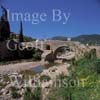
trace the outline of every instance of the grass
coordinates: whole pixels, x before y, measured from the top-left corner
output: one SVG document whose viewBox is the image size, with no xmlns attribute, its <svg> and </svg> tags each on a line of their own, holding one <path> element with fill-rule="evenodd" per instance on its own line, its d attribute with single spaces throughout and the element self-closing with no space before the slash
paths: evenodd
<svg viewBox="0 0 100 100">
<path fill-rule="evenodd" d="M 86 57 L 84 57 L 80 59 L 70 66 L 72 67 L 69 68 L 70 74 L 70 76 L 66 78 L 62 77 L 58 77 L 58 79 L 62 79 L 62 80 L 66 79 L 67 80 L 66 83 L 70 82 L 67 87 L 53 87 L 50 92 L 48 96 L 48 100 L 59 100 L 57 99 L 64 100 L 99 100 L 100 96 L 100 72 L 99 74 L 100 70 L 100 59 L 96 58 L 95 56 L 91 58 L 91 57 L 91 55 L 89 55 L 90 58 Z M 73 80 L 75 80 L 78 79 L 79 83 L 80 81 L 79 86 L 75 85 Z M 84 82 L 84 86 L 82 85 L 81 80 L 85 80 Z M 70 85 L 70 84 L 73 86 L 72 88 Z"/>
</svg>

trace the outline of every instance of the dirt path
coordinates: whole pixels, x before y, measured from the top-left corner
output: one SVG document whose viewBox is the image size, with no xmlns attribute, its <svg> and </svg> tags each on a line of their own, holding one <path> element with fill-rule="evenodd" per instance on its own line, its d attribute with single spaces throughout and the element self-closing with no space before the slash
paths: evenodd
<svg viewBox="0 0 100 100">
<path fill-rule="evenodd" d="M 0 65 L 0 74 L 4 74 L 16 72 L 21 72 L 19 71 L 30 69 L 39 65 L 43 65 L 43 62 L 21 62 L 23 63 L 12 64 L 4 65 Z"/>
</svg>

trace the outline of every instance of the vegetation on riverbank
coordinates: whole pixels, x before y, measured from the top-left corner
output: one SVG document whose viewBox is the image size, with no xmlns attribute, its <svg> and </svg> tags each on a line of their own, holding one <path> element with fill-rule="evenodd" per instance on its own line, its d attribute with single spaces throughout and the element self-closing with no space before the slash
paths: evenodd
<svg viewBox="0 0 100 100">
<path fill-rule="evenodd" d="M 92 50 L 84 56 L 84 57 L 77 61 L 69 68 L 70 74 L 67 78 L 63 76 L 61 77 L 60 78 L 61 74 L 58 79 L 59 79 L 61 84 L 59 88 L 57 84 L 56 87 L 53 87 L 50 92 L 48 96 L 48 99 L 46 100 L 59 100 L 57 99 L 62 100 L 99 100 L 100 96 L 100 88 L 99 90 L 100 84 L 100 58 L 99 60 L 96 56 L 96 51 L 94 49 Z"/>
</svg>

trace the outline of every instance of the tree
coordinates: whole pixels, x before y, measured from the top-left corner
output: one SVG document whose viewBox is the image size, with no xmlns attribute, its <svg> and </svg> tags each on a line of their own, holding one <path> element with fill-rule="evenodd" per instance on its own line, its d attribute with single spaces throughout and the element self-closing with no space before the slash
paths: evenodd
<svg viewBox="0 0 100 100">
<path fill-rule="evenodd" d="M 19 42 L 24 42 L 23 30 L 22 21 L 20 23 L 20 31 L 19 38 Z"/>
<path fill-rule="evenodd" d="M 9 38 L 10 36 L 10 27 L 7 17 L 8 16 L 7 11 L 3 6 L 1 6 L 2 10 L 2 15 L 0 19 L 0 40 L 5 40 Z"/>
</svg>

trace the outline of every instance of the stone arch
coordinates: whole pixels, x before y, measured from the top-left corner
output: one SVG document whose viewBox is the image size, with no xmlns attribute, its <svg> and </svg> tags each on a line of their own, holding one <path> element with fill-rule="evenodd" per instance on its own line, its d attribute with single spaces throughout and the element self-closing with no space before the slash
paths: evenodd
<svg viewBox="0 0 100 100">
<path fill-rule="evenodd" d="M 67 52 L 72 52 L 70 51 L 74 52 L 73 51 L 70 47 L 66 46 L 61 46 L 59 47 L 54 51 L 54 55 L 57 60 L 57 56 L 61 56 L 63 54 Z"/>
</svg>

